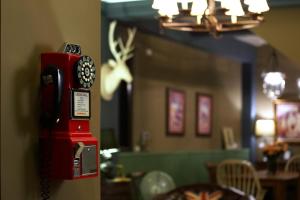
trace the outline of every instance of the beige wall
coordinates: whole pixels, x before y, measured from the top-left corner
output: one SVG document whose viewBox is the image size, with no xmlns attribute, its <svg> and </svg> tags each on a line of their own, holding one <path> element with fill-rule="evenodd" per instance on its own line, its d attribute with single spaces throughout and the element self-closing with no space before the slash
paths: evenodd
<svg viewBox="0 0 300 200">
<path fill-rule="evenodd" d="M 291 60 L 300 64 L 300 59 L 299 55 L 300 47 L 300 38 L 299 40 L 300 30 L 299 22 L 300 16 L 300 6 L 292 6 L 294 7 L 273 8 L 265 14 L 265 22 L 260 26 L 253 31 L 263 38 L 269 43 L 276 48 L 280 50 L 284 54 L 288 56 Z"/>
<path fill-rule="evenodd" d="M 146 131 L 150 133 L 150 140 L 147 147 L 147 151 L 199 150 L 206 149 L 221 148 L 221 135 L 220 131 L 222 127 L 229 126 L 233 128 L 239 141 L 240 135 L 240 112 L 241 110 L 240 65 L 232 61 L 209 54 L 172 42 L 152 36 L 142 34 L 138 34 L 136 40 L 136 48 L 134 62 L 134 96 L 133 100 L 134 104 L 133 111 L 133 144 L 137 144 L 140 136 L 141 132 Z M 171 137 L 166 135 L 166 89 L 169 87 L 179 89 L 185 91 L 186 95 L 186 110 L 185 133 L 183 137 Z M 211 137 L 195 137 L 195 111 L 196 109 L 195 96 L 197 92 L 209 94 L 213 95 L 213 132 Z"/>
<path fill-rule="evenodd" d="M 47 1 L 31 0 L 27 1 L 11 0 L 2 0 L 1 3 L 1 199 L 6 200 L 16 200 L 20 199 L 29 200 L 39 199 L 39 186 L 37 157 L 38 153 L 37 150 L 39 129 L 38 122 L 38 97 L 40 65 L 40 53 L 47 51 L 56 51 L 62 44 L 65 41 L 76 43 L 82 46 L 83 53 L 89 55 L 94 58 L 99 70 L 100 62 L 100 0 L 94 0 L 85 1 L 77 0 L 51 0 Z M 63 199 L 100 199 L 100 182 L 99 178 L 86 180 L 66 181 L 56 184 L 52 188 L 52 199 L 62 200 Z M 99 138 L 99 71 L 98 69 L 97 81 L 92 90 L 92 110 L 91 129 L 95 136 Z"/>
</svg>

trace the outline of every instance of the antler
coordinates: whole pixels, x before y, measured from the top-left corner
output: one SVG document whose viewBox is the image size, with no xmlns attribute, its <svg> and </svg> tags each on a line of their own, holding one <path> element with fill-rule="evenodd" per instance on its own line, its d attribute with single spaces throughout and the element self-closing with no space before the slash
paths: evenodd
<svg viewBox="0 0 300 200">
<path fill-rule="evenodd" d="M 114 21 L 112 22 L 111 23 L 109 29 L 108 38 L 109 42 L 108 40 L 110 50 L 112 54 L 116 60 L 120 60 L 120 55 L 117 51 L 116 48 L 119 42 L 118 41 L 114 41 L 114 34 L 117 23 L 118 22 Z"/>
<path fill-rule="evenodd" d="M 132 45 L 134 37 L 135 37 L 136 29 L 137 28 L 131 28 L 133 29 L 128 28 L 127 33 L 128 31 L 128 39 L 126 43 L 126 46 L 124 46 L 124 44 L 122 40 L 119 41 L 120 47 L 122 53 L 121 56 L 122 54 L 121 60 L 124 61 L 125 61 L 131 58 L 132 56 L 133 58 L 133 53 L 130 53 L 134 50 L 134 46 Z"/>
<path fill-rule="evenodd" d="M 134 49 L 134 46 L 132 45 L 134 37 L 135 37 L 136 29 L 137 28 L 128 29 L 128 39 L 126 43 L 126 45 L 124 45 L 124 43 L 120 37 L 115 41 L 114 40 L 114 34 L 117 23 L 116 21 L 112 21 L 109 28 L 109 47 L 111 51 L 112 54 L 117 62 L 124 62 L 132 57 L 134 55 L 131 53 Z M 119 44 L 120 52 L 117 51 L 117 48 Z"/>
</svg>

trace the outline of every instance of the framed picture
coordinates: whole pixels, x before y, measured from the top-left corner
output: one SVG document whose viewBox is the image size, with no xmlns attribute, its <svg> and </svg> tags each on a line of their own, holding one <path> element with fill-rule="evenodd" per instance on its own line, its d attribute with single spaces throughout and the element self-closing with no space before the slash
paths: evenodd
<svg viewBox="0 0 300 200">
<path fill-rule="evenodd" d="M 197 93 L 196 96 L 196 135 L 199 136 L 211 136 L 212 132 L 212 113 L 213 103 L 212 96 L 210 95 Z"/>
<path fill-rule="evenodd" d="M 184 135 L 185 123 L 185 103 L 186 105 L 185 93 L 180 90 L 167 88 L 167 106 L 166 104 L 167 109 L 167 134 L 170 135 L 176 136 L 180 136 Z"/>
<path fill-rule="evenodd" d="M 289 142 L 300 142 L 300 101 L 298 100 L 290 101 L 292 100 L 284 100 L 280 99 L 282 100 L 277 100 L 273 101 L 274 106 L 275 126 L 276 133 L 277 137 L 284 141 Z"/>
</svg>

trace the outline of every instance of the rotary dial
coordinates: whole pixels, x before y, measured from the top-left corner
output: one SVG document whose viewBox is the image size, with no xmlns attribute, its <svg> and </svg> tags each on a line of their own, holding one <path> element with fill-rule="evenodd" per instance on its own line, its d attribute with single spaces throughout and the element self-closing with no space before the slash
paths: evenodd
<svg viewBox="0 0 300 200">
<path fill-rule="evenodd" d="M 76 70 L 76 74 L 80 85 L 84 88 L 90 88 L 93 84 L 95 80 L 96 76 L 96 69 L 94 63 L 94 62 L 91 57 L 87 56 L 81 56 L 78 62 L 77 63 Z"/>
</svg>

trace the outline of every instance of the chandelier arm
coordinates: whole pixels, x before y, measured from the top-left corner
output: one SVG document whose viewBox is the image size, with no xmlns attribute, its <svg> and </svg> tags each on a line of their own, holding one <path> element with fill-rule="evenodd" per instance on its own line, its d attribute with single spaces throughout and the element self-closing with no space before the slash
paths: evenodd
<svg viewBox="0 0 300 200">
<path fill-rule="evenodd" d="M 270 56 L 269 63 L 269 67 L 271 71 L 271 72 L 275 72 L 278 71 L 279 67 L 278 62 L 279 64 L 278 59 L 278 58 L 276 50 L 273 48 L 272 47 L 272 52 Z"/>
<path fill-rule="evenodd" d="M 215 0 L 208 0 L 208 8 L 210 12 L 209 11 L 209 15 L 213 14 L 214 16 L 215 12 Z"/>
</svg>

